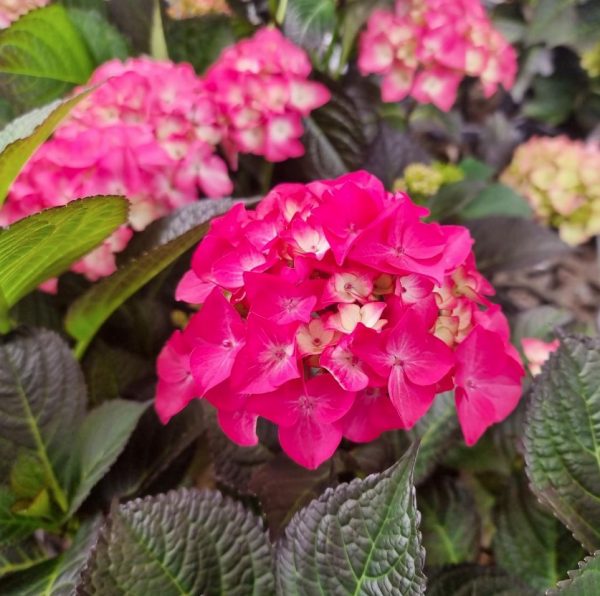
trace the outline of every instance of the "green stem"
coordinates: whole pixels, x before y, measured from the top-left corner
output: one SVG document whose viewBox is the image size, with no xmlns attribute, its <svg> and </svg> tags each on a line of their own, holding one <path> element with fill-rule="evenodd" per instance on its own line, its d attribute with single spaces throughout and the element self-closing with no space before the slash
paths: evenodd
<svg viewBox="0 0 600 596">
<path fill-rule="evenodd" d="M 287 13 L 288 0 L 280 0 L 278 6 L 275 18 L 278 25 L 282 25 L 285 19 L 286 11 Z"/>
</svg>

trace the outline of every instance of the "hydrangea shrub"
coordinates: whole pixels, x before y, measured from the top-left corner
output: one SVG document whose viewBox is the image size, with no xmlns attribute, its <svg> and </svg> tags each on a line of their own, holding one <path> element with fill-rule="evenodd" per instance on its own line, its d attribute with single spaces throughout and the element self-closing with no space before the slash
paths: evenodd
<svg viewBox="0 0 600 596">
<path fill-rule="evenodd" d="M 405 193 L 388 193 L 377 179 L 363 171 L 305 185 L 286 184 L 275 187 L 252 212 L 240 204 L 213 222 L 209 233 L 197 248 L 191 266 L 177 288 L 177 299 L 203 305 L 183 331 L 176 331 L 159 356 L 156 409 L 165 423 L 195 397 L 203 397 L 217 409 L 222 430 L 241 446 L 257 444 L 256 423 L 259 415 L 278 425 L 280 445 L 292 459 L 313 469 L 333 454 L 343 437 L 359 442 L 370 441 L 389 429 L 409 429 L 428 411 L 437 393 L 455 388 L 457 412 L 466 442 L 472 446 L 488 426 L 507 417 L 519 401 L 523 371 L 519 356 L 509 342 L 508 324 L 499 308 L 488 301 L 493 289 L 477 271 L 471 249 L 472 240 L 466 228 L 422 222 L 427 210 L 414 204 Z"/>
</svg>

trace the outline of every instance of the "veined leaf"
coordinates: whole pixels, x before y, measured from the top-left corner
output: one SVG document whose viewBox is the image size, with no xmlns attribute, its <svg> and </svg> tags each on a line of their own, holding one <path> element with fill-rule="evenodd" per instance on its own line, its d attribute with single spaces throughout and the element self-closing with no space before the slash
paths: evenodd
<svg viewBox="0 0 600 596">
<path fill-rule="evenodd" d="M 35 151 L 52 133 L 57 126 L 69 113 L 72 109 L 88 95 L 91 91 L 86 91 L 65 100 L 58 100 L 46 106 L 31 111 L 17 118 L 8 124 L 0 133 L 0 208 L 4 202 L 10 186 L 25 164 Z"/>
<path fill-rule="evenodd" d="M 474 499 L 470 492 L 460 481 L 446 477 L 436 478 L 419 488 L 418 505 L 422 515 L 421 528 L 424 546 L 427 554 L 426 563 L 430 567 L 474 561 L 478 555 L 481 529 L 481 524 Z"/>
<path fill-rule="evenodd" d="M 600 551 L 596 551 L 592 556 L 587 557 L 579 563 L 579 569 L 568 572 L 569 579 L 559 582 L 557 589 L 547 592 L 548 596 L 595 596 L 600 593 Z"/>
<path fill-rule="evenodd" d="M 39 330 L 20 334 L 0 346 L 0 477 L 6 479 L 19 453 L 29 452 L 38 459 L 46 480 L 56 502 L 64 512 L 68 508 L 66 495 L 57 478 L 56 463 L 64 458 L 69 439 L 73 436 L 82 418 L 85 404 L 85 387 L 82 374 L 67 345 L 58 335 L 52 332 Z M 0 521 L 0 543 L 4 534 L 2 521 Z"/>
<path fill-rule="evenodd" d="M 86 83 L 94 67 L 91 57 L 85 42 L 70 20 L 64 7 L 58 4 L 53 4 L 26 14 L 8 28 L 0 32 L 0 88 L 4 97 L 10 98 L 11 102 L 25 108 L 43 104 L 53 100 L 67 92 L 73 85 Z M 26 105 L 32 98 L 36 101 L 34 105 Z"/>
<path fill-rule="evenodd" d="M 494 512 L 496 531 L 494 535 L 493 550 L 497 564 L 538 590 L 542 591 L 554 586 L 567 569 L 573 568 L 584 555 L 583 549 L 573 540 L 568 531 L 555 517 L 541 509 L 525 482 L 520 479 L 511 483 L 501 497 Z"/>
<path fill-rule="evenodd" d="M 273 578 L 271 570 L 271 548 L 260 518 L 245 510 L 242 505 L 216 492 L 180 489 L 163 495 L 132 501 L 113 510 L 84 572 L 78 594 L 125 594 L 132 596 L 198 594 L 257 595 L 273 594 Z M 132 569 L 144 569 L 143 573 L 132 573 Z"/>
<path fill-rule="evenodd" d="M 95 542 L 100 525 L 99 520 L 93 520 L 83 524 L 77 533 L 69 549 L 62 555 L 34 566 L 24 571 L 15 574 L 0 583 L 0 593 L 4 596 L 69 596 L 73 594 L 77 584 L 80 571 Z"/>
<path fill-rule="evenodd" d="M 148 407 L 148 403 L 142 403 L 116 399 L 104 403 L 89 413 L 79 429 L 71 455 L 68 467 L 69 478 L 62 482 L 70 491 L 70 505 L 69 514 L 74 514 L 95 485 L 107 472 L 124 449 L 141 416 Z"/>
<path fill-rule="evenodd" d="M 128 201 L 120 197 L 92 197 L 71 202 L 63 207 L 52 208 L 23 219 L 0 231 L 0 286 L 9 307 L 44 281 L 60 274 L 69 268 L 71 264 L 92 250 L 121 225 L 127 221 Z"/>
<path fill-rule="evenodd" d="M 525 432 L 525 446 L 526 468 L 532 488 L 541 502 L 549 507 L 560 520 L 572 531 L 574 536 L 591 552 L 600 546 L 600 420 L 600 339 L 574 336 L 562 338 L 559 350 L 553 354 L 541 374 L 535 379 L 532 397 L 527 413 Z"/>
<path fill-rule="evenodd" d="M 0 579 L 9 574 L 20 572 L 36 566 L 52 557 L 46 552 L 36 542 L 33 538 L 14 545 L 6 546 L 0 549 Z M 0 582 L 0 591 L 2 588 L 2 582 Z"/>
<path fill-rule="evenodd" d="M 283 27 L 285 34 L 298 45 L 309 50 L 323 50 L 327 42 L 326 38 L 327 34 L 331 34 L 336 24 L 336 6 L 334 0 L 288 0 Z"/>
<path fill-rule="evenodd" d="M 149 229 L 148 235 L 155 235 L 157 229 L 163 231 L 158 234 L 159 243 L 118 269 L 115 273 L 99 282 L 70 306 L 65 323 L 67 331 L 77 340 L 76 353 L 81 356 L 98 330 L 110 315 L 130 297 L 178 258 L 200 241 L 208 229 L 208 223 L 210 219 L 227 211 L 237 201 L 225 199 L 214 201 L 204 201 L 185 207 Z"/>
<path fill-rule="evenodd" d="M 327 490 L 320 498 L 294 516 L 277 550 L 276 567 L 278 594 L 312 595 L 317 594 L 373 594 L 396 593 L 408 596 L 425 593 L 423 569 L 425 555 L 418 528 L 420 516 L 416 507 L 412 475 L 417 449 L 414 445 L 398 463 L 384 472 Z"/>
</svg>

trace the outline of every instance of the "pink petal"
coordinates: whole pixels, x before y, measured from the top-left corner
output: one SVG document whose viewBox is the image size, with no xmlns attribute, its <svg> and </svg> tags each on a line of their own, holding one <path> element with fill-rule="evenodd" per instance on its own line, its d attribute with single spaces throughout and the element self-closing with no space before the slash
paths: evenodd
<svg viewBox="0 0 600 596">
<path fill-rule="evenodd" d="M 435 397 L 436 390 L 434 385 L 426 387 L 413 384 L 399 367 L 394 367 L 391 371 L 388 384 L 388 388 L 391 401 L 399 416 L 402 422 L 402 428 L 411 428 L 429 409 Z"/>
<path fill-rule="evenodd" d="M 257 416 L 244 411 L 231 411 L 218 410 L 218 423 L 225 434 L 234 442 L 242 446 L 252 446 L 258 444 L 258 437 L 256 433 L 257 420 Z"/>
<path fill-rule="evenodd" d="M 342 435 L 341 431 L 332 424 L 320 424 L 309 418 L 304 418 L 292 426 L 279 428 L 279 440 L 282 448 L 287 455 L 298 464 L 309 469 L 315 469 L 334 454 L 341 441 Z"/>
</svg>

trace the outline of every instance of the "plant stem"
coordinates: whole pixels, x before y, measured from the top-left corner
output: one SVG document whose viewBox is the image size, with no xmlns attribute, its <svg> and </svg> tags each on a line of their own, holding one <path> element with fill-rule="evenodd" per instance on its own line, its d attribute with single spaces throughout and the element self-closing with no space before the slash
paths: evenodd
<svg viewBox="0 0 600 596">
<path fill-rule="evenodd" d="M 282 25 L 284 21 L 287 9 L 288 0 L 280 0 L 278 6 L 275 18 L 278 25 Z"/>
</svg>

